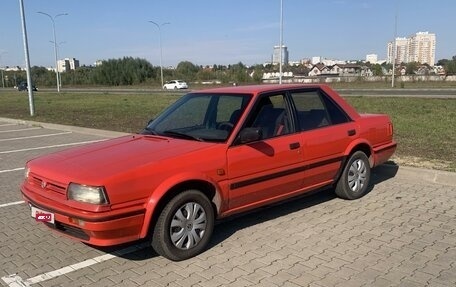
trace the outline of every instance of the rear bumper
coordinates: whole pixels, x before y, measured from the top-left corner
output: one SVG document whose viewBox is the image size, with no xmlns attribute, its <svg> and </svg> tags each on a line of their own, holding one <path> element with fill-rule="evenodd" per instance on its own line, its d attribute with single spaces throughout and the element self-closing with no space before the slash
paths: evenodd
<svg viewBox="0 0 456 287">
<path fill-rule="evenodd" d="M 377 166 L 386 162 L 394 153 L 397 147 L 397 143 L 394 141 L 390 142 L 390 143 L 378 146 L 373 148 L 374 156 L 374 166 Z"/>
<path fill-rule="evenodd" d="M 22 185 L 21 190 L 24 200 L 30 205 L 54 214 L 55 224 L 48 223 L 44 223 L 50 228 L 71 238 L 90 244 L 98 246 L 109 246 L 134 241 L 140 238 L 140 233 L 143 226 L 145 211 L 142 207 L 135 210 L 129 209 L 124 212 L 103 212 L 97 213 L 77 210 L 63 205 L 29 191 Z"/>
</svg>

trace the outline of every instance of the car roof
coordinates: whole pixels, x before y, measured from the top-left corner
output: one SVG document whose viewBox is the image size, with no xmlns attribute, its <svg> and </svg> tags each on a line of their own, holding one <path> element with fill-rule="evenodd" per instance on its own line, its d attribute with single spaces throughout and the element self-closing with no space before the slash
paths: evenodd
<svg viewBox="0 0 456 287">
<path fill-rule="evenodd" d="M 194 92 L 201 93 L 221 93 L 250 94 L 256 94 L 260 93 L 287 90 L 293 89 L 310 88 L 319 88 L 326 85 L 316 84 L 266 84 L 264 85 L 258 85 L 236 86 L 213 88 L 196 91 Z"/>
</svg>

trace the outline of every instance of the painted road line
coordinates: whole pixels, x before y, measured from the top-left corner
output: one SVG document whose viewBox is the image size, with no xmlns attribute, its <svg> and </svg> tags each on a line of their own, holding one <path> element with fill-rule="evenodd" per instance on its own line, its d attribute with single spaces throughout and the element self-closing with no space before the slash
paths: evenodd
<svg viewBox="0 0 456 287">
<path fill-rule="evenodd" d="M 31 130 L 42 129 L 41 127 L 33 127 L 31 128 L 26 128 L 22 129 L 10 130 L 0 131 L 0 133 L 16 132 L 27 131 Z"/>
<path fill-rule="evenodd" d="M 22 168 L 17 168 L 5 170 L 0 170 L 0 174 L 3 173 L 18 171 L 24 170 L 26 168 L 24 167 L 20 167 Z"/>
<path fill-rule="evenodd" d="M 17 125 L 12 123 L 8 123 L 6 124 L 0 124 L 0 127 L 7 126 L 12 126 Z"/>
<path fill-rule="evenodd" d="M 64 135 L 72 133 L 71 131 L 66 131 L 68 132 L 62 132 L 50 134 L 38 135 L 23 137 L 10 138 L 4 139 L 0 139 L 0 142 L 9 141 L 11 141 L 25 139 L 37 138 L 46 137 L 60 135 Z"/>
<path fill-rule="evenodd" d="M 25 201 L 15 201 L 17 202 L 13 202 L 4 204 L 0 204 L 0 208 L 6 207 L 10 206 L 17 205 L 25 203 Z"/>
<path fill-rule="evenodd" d="M 64 144 L 54 145 L 39 147 L 22 149 L 6 151 L 1 151 L 0 154 L 5 154 L 21 152 L 26 151 L 36 150 L 52 148 L 70 146 L 75 145 L 79 145 L 103 141 L 106 139 L 101 139 L 103 140 L 96 140 L 80 142 Z"/>
<path fill-rule="evenodd" d="M 68 273 L 81 269 L 115 258 L 135 252 L 150 246 L 150 244 L 146 243 L 141 243 L 143 244 L 138 244 L 122 249 L 111 254 L 107 254 L 92 258 L 75 264 L 69 265 L 59 269 L 41 274 L 31 278 L 24 280 L 16 274 L 12 274 L 1 278 L 9 287 L 28 286 L 46 281 Z"/>
</svg>

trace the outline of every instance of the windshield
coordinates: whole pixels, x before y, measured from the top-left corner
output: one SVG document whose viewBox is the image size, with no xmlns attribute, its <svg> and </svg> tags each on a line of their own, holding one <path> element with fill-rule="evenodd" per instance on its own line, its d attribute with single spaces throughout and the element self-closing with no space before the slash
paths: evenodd
<svg viewBox="0 0 456 287">
<path fill-rule="evenodd" d="M 191 140 L 206 141 L 223 142 L 227 140 L 233 129 L 237 125 L 238 121 L 249 101 L 252 96 L 244 94 L 218 94 L 196 93 L 194 94 L 188 94 L 172 105 L 146 127 L 142 133 L 173 137 Z"/>
</svg>

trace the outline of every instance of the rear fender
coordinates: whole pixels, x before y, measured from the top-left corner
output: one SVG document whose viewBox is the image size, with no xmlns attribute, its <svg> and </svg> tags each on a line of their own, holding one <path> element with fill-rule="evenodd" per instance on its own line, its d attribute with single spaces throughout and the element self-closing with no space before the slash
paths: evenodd
<svg viewBox="0 0 456 287">
<path fill-rule="evenodd" d="M 357 150 L 362 150 L 366 152 L 364 153 L 369 152 L 365 155 L 368 156 L 370 167 L 374 167 L 374 153 L 372 149 L 372 144 L 371 146 L 370 142 L 365 139 L 361 138 L 358 138 L 349 144 L 344 152 L 344 156 L 348 159 L 351 153 L 352 153 Z"/>
</svg>

